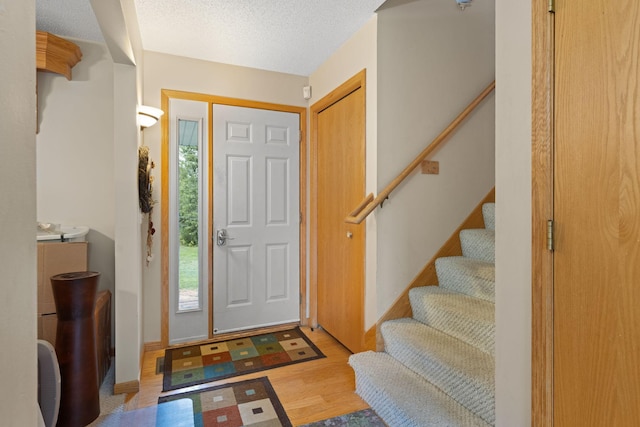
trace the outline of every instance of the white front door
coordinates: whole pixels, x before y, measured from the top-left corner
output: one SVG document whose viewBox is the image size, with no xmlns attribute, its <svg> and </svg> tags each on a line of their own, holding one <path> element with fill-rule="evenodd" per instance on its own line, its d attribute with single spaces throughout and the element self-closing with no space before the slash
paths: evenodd
<svg viewBox="0 0 640 427">
<path fill-rule="evenodd" d="M 213 189 L 213 277 L 213 322 L 214 334 L 298 321 L 300 317 L 299 254 L 299 224 L 300 218 L 299 193 L 299 114 L 214 104 L 213 109 L 214 158 Z"/>
</svg>

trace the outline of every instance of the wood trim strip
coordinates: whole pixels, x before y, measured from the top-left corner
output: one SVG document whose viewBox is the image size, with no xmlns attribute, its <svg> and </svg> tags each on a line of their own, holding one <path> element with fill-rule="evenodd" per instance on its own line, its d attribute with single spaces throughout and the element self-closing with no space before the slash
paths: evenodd
<svg viewBox="0 0 640 427">
<path fill-rule="evenodd" d="M 161 341 L 152 341 L 154 342 L 150 342 L 144 343 L 144 347 L 143 353 L 152 352 L 162 350 L 166 347 L 164 346 L 163 346 Z"/>
<path fill-rule="evenodd" d="M 532 383 L 531 426 L 553 426 L 553 255 L 546 247 L 546 221 L 553 218 L 553 147 L 554 135 L 553 131 L 554 77 L 554 14 L 548 12 L 547 2 L 543 0 L 532 1 L 532 244 L 532 340 L 531 379 Z"/>
<path fill-rule="evenodd" d="M 376 351 L 377 347 L 377 329 L 378 331 L 377 325 L 373 325 L 370 329 L 365 332 L 364 338 L 364 342 L 363 351 L 371 350 L 372 351 Z"/>
<path fill-rule="evenodd" d="M 139 380 L 129 381 L 130 382 L 118 383 L 114 384 L 113 390 L 113 394 L 120 394 L 137 393 L 140 389 L 140 384 Z"/>
<path fill-rule="evenodd" d="M 166 347 L 169 341 L 169 100 L 170 96 L 167 91 L 161 89 L 161 108 L 165 113 L 161 118 L 161 202 L 161 298 L 161 344 Z"/>
<path fill-rule="evenodd" d="M 263 327 L 252 329 L 226 333 L 221 333 L 207 339 L 201 339 L 193 341 L 189 341 L 167 346 L 168 349 L 194 345 L 200 345 L 209 343 L 249 337 L 258 335 L 278 332 L 292 329 L 299 326 L 299 323 L 289 323 L 278 325 Z"/>
<path fill-rule="evenodd" d="M 252 108 L 297 113 L 306 112 L 306 107 L 300 106 L 295 106 L 242 99 L 190 92 L 165 89 L 160 90 L 170 98 L 177 99 L 183 99 L 195 101 L 206 102 L 210 104 L 216 104 Z"/>
<path fill-rule="evenodd" d="M 459 236 L 460 231 L 464 229 L 483 228 L 484 224 L 482 209 L 483 204 L 495 201 L 495 186 L 474 209 L 458 228 L 454 232 L 435 255 L 432 257 L 422 270 L 412 281 L 402 294 L 401 294 L 387 311 L 377 322 L 377 330 L 379 331 L 382 323 L 389 320 L 408 317 L 412 317 L 412 311 L 409 300 L 409 292 L 412 288 L 422 286 L 438 286 L 438 280 L 435 265 L 436 258 L 462 255 L 462 251 Z M 384 343 L 381 334 L 377 333 L 377 350 L 381 352 L 384 348 Z"/>
<path fill-rule="evenodd" d="M 213 111 L 212 104 L 209 103 L 207 108 L 208 122 L 207 130 L 208 134 L 207 143 L 208 157 L 208 197 L 207 216 L 209 235 L 212 237 L 214 232 L 213 213 L 214 206 L 213 201 L 213 184 L 214 176 L 213 172 L 214 166 L 214 142 Z M 214 272 L 213 265 L 214 239 L 209 237 L 208 242 L 208 250 L 210 255 L 207 262 L 208 274 L 208 293 L 209 297 L 207 302 L 208 306 L 208 332 L 209 338 L 214 336 L 213 312 L 214 306 L 214 285 L 213 276 Z"/>
<path fill-rule="evenodd" d="M 310 109 L 310 130 L 309 153 L 309 204 L 310 208 L 309 217 L 309 298 L 309 327 L 318 328 L 318 301 L 318 285 L 317 287 L 318 273 L 317 261 L 318 253 L 318 235 L 317 231 L 318 223 L 317 213 L 318 205 L 317 201 L 318 195 L 318 163 L 317 144 L 318 114 L 320 111 L 320 106 L 316 109 L 313 104 Z"/>
<path fill-rule="evenodd" d="M 300 136 L 299 159 L 300 182 L 299 191 L 299 203 L 301 216 L 300 223 L 300 248 L 299 252 L 300 256 L 299 262 L 300 268 L 299 274 L 300 278 L 300 324 L 305 326 L 309 324 L 309 320 L 306 316 L 307 310 L 307 143 L 307 109 L 305 108 L 299 111 L 300 119 Z"/>
<path fill-rule="evenodd" d="M 360 210 L 356 209 L 344 219 L 348 223 L 360 224 L 372 211 L 386 200 L 392 191 L 398 186 L 434 151 L 444 142 L 446 141 L 448 137 L 475 109 L 495 88 L 495 81 L 494 81 L 482 91 L 449 125 L 390 183 L 378 194 L 372 202 L 367 205 L 363 203 L 359 204 L 364 208 Z"/>
</svg>

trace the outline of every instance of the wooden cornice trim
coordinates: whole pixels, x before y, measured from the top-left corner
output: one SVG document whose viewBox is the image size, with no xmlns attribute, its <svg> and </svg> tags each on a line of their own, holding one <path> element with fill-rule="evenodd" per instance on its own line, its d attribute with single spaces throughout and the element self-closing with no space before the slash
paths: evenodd
<svg viewBox="0 0 640 427">
<path fill-rule="evenodd" d="M 49 33 L 41 31 L 36 31 L 36 66 L 38 71 L 42 71 L 51 72 L 63 75 L 69 80 L 71 80 L 72 74 L 72 68 L 82 59 L 82 53 L 79 47 L 74 43 Z"/>
<path fill-rule="evenodd" d="M 440 249 L 429 261 L 422 270 L 412 281 L 409 285 L 382 317 L 378 320 L 376 329 L 379 331 L 382 323 L 389 320 L 408 317 L 412 317 L 412 311 L 409 300 L 409 292 L 413 287 L 438 285 L 438 280 L 436 272 L 435 263 L 436 259 L 443 257 L 456 256 L 462 255 L 462 251 L 459 236 L 460 232 L 464 229 L 483 228 L 484 224 L 482 212 L 482 205 L 486 203 L 495 202 L 495 186 L 474 209 L 458 228 L 454 232 Z M 377 333 L 376 348 L 381 352 L 384 348 L 384 343 L 381 334 Z"/>
</svg>

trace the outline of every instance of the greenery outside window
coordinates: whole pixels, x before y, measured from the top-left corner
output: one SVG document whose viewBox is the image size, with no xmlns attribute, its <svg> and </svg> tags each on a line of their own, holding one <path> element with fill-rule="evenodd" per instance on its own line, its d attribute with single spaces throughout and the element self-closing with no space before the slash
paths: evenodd
<svg viewBox="0 0 640 427">
<path fill-rule="evenodd" d="M 199 246 L 199 234 L 200 190 L 201 186 L 200 173 L 199 121 L 178 119 L 178 224 L 179 230 L 178 271 L 178 311 L 201 310 L 201 259 Z"/>
</svg>

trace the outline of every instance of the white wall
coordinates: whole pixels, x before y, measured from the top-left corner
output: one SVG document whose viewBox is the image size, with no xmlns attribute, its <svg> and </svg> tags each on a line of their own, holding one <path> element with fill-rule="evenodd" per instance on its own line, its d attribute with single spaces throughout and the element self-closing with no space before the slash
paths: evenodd
<svg viewBox="0 0 640 427">
<path fill-rule="evenodd" d="M 382 189 L 416 157 L 494 78 L 494 2 L 490 0 L 478 1 L 462 13 L 452 1 L 421 0 L 411 2 L 399 1 L 386 4 L 378 13 L 378 189 Z M 377 278 L 378 299 L 377 308 L 379 317 L 385 312 L 459 225 L 494 185 L 494 95 L 490 96 L 431 159 L 440 162 L 440 175 L 423 175 L 416 173 L 392 193 L 382 209 L 377 210 L 378 231 Z"/>
<path fill-rule="evenodd" d="M 366 194 L 377 192 L 377 96 L 378 90 L 377 79 L 377 16 L 374 16 L 353 36 L 345 43 L 309 77 L 309 83 L 312 87 L 312 97 L 309 101 L 310 106 L 317 102 L 326 95 L 363 69 L 366 69 Z M 377 242 L 376 219 L 375 215 L 371 215 L 366 221 L 366 237 L 365 328 L 367 329 L 377 322 L 376 302 L 376 250 Z"/>
<path fill-rule="evenodd" d="M 531 0 L 498 0 L 496 11 L 496 77 L 497 81 L 496 98 L 496 247 L 496 426 L 531 426 L 531 205 Z"/>
<path fill-rule="evenodd" d="M 38 94 L 40 131 L 37 136 L 37 220 L 47 222 L 88 226 L 91 230 L 87 237 L 89 244 L 89 269 L 100 273 L 99 290 L 108 289 L 114 294 L 114 205 L 113 100 L 113 63 L 105 45 L 86 41 L 66 38 L 78 45 L 83 54 L 82 59 L 72 70 L 72 81 L 61 75 L 42 72 L 38 72 Z"/>
<path fill-rule="evenodd" d="M 142 287 L 141 218 L 138 205 L 137 156 L 138 147 L 141 141 L 141 134 L 137 123 L 136 110 L 141 95 L 140 82 L 141 71 L 136 61 L 136 56 L 141 57 L 141 46 L 134 4 L 128 0 L 92 0 L 91 4 L 104 37 L 113 63 L 113 87 L 110 95 L 113 119 L 111 147 L 114 161 L 112 178 L 115 191 L 115 201 L 113 209 L 115 245 L 114 249 L 115 269 L 115 343 L 116 349 L 115 374 L 116 390 L 131 389 L 139 381 L 143 348 L 142 331 L 142 307 L 143 291 Z"/>
<path fill-rule="evenodd" d="M 302 96 L 302 88 L 309 81 L 306 77 L 266 71 L 151 52 L 144 52 L 144 104 L 160 108 L 161 104 L 161 89 L 168 89 L 297 106 L 307 106 Z M 161 126 L 156 126 L 144 130 L 143 135 L 145 144 L 149 146 L 151 159 L 155 162 L 153 193 L 158 202 L 154 207 L 152 220 L 156 226 L 153 248 L 153 261 L 143 271 L 144 282 L 143 321 L 145 342 L 158 342 L 161 338 L 161 268 L 160 243 L 162 239 L 160 225 L 161 201 Z"/>
<path fill-rule="evenodd" d="M 0 411 L 3 426 L 35 426 L 37 422 L 36 289 L 36 244 L 35 237 L 36 205 L 35 138 L 36 112 L 35 39 L 35 12 L 33 0 L 17 1 L 0 0 L 0 50 L 2 57 L 0 64 L 0 157 L 0 230 L 2 237 L 0 247 L 0 340 L 5 348 L 0 354 Z"/>
<path fill-rule="evenodd" d="M 113 180 L 116 188 L 115 221 L 115 251 L 116 273 L 115 314 L 116 371 L 115 376 L 116 385 L 139 380 L 141 369 L 141 358 L 143 347 L 142 301 L 143 297 L 142 282 L 142 257 L 139 249 L 141 245 L 140 226 L 141 216 L 138 203 L 138 182 L 137 178 L 138 160 L 139 130 L 136 118 L 137 95 L 136 82 L 136 66 L 123 64 L 114 64 L 114 91 L 113 95 L 114 111 L 114 138 L 112 144 L 115 159 Z"/>
</svg>

